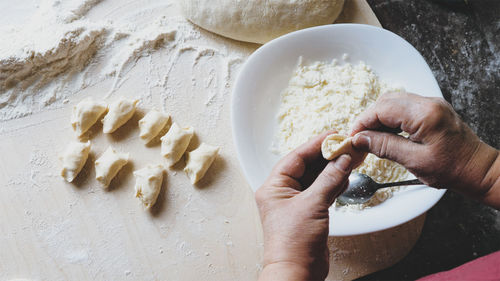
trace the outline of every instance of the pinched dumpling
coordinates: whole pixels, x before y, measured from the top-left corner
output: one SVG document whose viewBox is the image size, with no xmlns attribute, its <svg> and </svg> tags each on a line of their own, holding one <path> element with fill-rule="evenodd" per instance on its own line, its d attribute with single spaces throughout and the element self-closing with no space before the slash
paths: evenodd
<svg viewBox="0 0 500 281">
<path fill-rule="evenodd" d="M 76 133 L 80 136 L 86 132 L 92 125 L 96 123 L 99 118 L 107 109 L 107 107 L 105 103 L 95 101 L 92 97 L 88 97 L 79 102 L 73 109 L 71 119 L 71 124 Z"/>
<path fill-rule="evenodd" d="M 71 142 L 67 147 L 64 153 L 60 158 L 62 162 L 62 168 L 61 175 L 67 182 L 72 182 L 83 168 L 88 157 L 91 145 L 90 140 L 85 143 L 79 142 Z"/>
<path fill-rule="evenodd" d="M 140 138 L 146 142 L 144 143 L 149 143 L 152 139 L 156 137 L 165 126 L 167 123 L 170 117 L 167 115 L 152 108 L 141 120 L 139 120 L 138 124 L 140 131 Z"/>
<path fill-rule="evenodd" d="M 348 151 L 352 148 L 351 139 L 346 136 L 338 134 L 331 134 L 324 139 L 322 143 L 321 149 L 323 157 L 327 160 L 332 160 L 336 158 L 342 154 L 348 154 Z"/>
<path fill-rule="evenodd" d="M 160 192 L 163 178 L 163 174 L 164 170 L 163 166 L 158 164 L 159 165 L 149 165 L 144 168 L 137 170 L 133 173 L 136 178 L 135 190 L 136 192 L 135 196 L 140 199 L 146 209 L 148 209 L 154 205 Z"/>
<path fill-rule="evenodd" d="M 169 167 L 173 165 L 180 160 L 182 156 L 186 150 L 193 135 L 194 131 L 193 127 L 181 128 L 174 122 L 171 127 L 167 133 L 161 138 L 161 153 L 166 159 Z"/>
<path fill-rule="evenodd" d="M 323 141 L 321 147 L 322 156 L 327 160 L 332 160 L 338 157 L 343 154 L 349 154 L 352 158 L 354 165 L 352 166 L 357 167 L 363 162 L 367 155 L 367 153 L 358 150 L 353 147 L 352 142 L 352 137 L 348 137 L 343 135 L 337 134 L 331 134 L 326 137 Z"/>
<path fill-rule="evenodd" d="M 116 152 L 112 147 L 108 147 L 108 148 L 95 162 L 96 178 L 105 188 L 108 187 L 111 181 L 116 175 L 121 168 L 127 164 L 129 157 L 129 153 L 124 153 Z"/>
<path fill-rule="evenodd" d="M 134 99 L 134 100 L 121 97 L 109 105 L 109 111 L 106 115 L 102 121 L 103 123 L 103 133 L 111 133 L 115 131 L 120 127 L 126 123 L 133 115 L 136 109 L 136 105 L 138 100 Z"/>
<path fill-rule="evenodd" d="M 192 184 L 194 184 L 200 180 L 205 174 L 215 159 L 220 148 L 203 143 L 198 147 L 198 148 L 186 154 L 186 165 L 184 169 Z"/>
</svg>

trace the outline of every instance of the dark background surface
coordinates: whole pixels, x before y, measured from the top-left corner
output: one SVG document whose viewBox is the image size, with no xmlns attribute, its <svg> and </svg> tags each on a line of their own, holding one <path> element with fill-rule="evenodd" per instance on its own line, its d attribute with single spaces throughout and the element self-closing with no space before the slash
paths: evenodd
<svg viewBox="0 0 500 281">
<path fill-rule="evenodd" d="M 408 1 L 396 0 L 391 1 L 367 0 L 383 27 L 399 35 L 411 43 L 423 56 L 430 66 L 442 90 L 444 97 L 454 108 L 468 125 L 478 134 L 483 141 L 498 149 L 500 148 L 500 0 L 441 1 L 419 0 Z M 443 198 L 428 214 L 421 237 L 408 256 L 391 268 L 364 277 L 358 280 L 412 280 L 433 273 L 450 269 L 481 256 L 500 250 L 500 212 L 448 191 Z"/>
</svg>

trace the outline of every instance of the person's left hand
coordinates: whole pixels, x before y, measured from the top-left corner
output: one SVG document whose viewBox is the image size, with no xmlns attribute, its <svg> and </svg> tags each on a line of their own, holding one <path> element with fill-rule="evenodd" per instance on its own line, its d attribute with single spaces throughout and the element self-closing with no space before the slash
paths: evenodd
<svg viewBox="0 0 500 281">
<path fill-rule="evenodd" d="M 255 195 L 262 223 L 264 235 L 264 267 L 260 276 L 260 280 L 322 280 L 327 277 L 329 266 L 329 254 L 327 243 L 329 228 L 329 209 L 336 197 L 344 191 L 348 183 L 348 177 L 351 171 L 351 155 L 342 155 L 335 161 L 329 162 L 322 158 L 321 151 L 321 144 L 323 139 L 332 132 L 327 132 L 312 139 L 287 155 L 275 166 L 267 180 L 259 189 Z"/>
</svg>

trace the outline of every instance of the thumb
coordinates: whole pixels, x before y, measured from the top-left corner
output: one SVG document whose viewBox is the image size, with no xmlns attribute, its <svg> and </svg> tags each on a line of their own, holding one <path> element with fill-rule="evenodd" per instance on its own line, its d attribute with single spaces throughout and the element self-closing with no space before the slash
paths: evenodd
<svg viewBox="0 0 500 281">
<path fill-rule="evenodd" d="M 413 161 L 421 150 L 421 144 L 415 143 L 405 137 L 391 133 L 367 130 L 356 134 L 352 140 L 352 145 L 359 150 L 372 153 L 381 158 L 392 160 L 404 166 L 406 166 Z"/>
<path fill-rule="evenodd" d="M 352 160 L 351 155 L 345 154 L 338 157 L 335 161 L 330 161 L 312 184 L 305 192 L 308 192 L 314 198 L 316 198 L 325 203 L 331 205 L 336 197 L 341 194 L 347 186 L 348 178 L 352 168 Z"/>
</svg>

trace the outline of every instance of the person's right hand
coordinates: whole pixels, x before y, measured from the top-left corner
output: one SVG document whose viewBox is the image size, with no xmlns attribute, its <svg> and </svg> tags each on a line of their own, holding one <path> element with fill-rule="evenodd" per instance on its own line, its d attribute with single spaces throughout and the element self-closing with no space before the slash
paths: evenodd
<svg viewBox="0 0 500 281">
<path fill-rule="evenodd" d="M 500 159 L 499 152 L 481 141 L 466 124 L 462 122 L 452 108 L 443 98 L 430 98 L 408 93 L 387 93 L 380 97 L 375 104 L 357 118 L 353 126 L 352 132 L 354 148 L 372 153 L 382 158 L 386 158 L 400 163 L 427 185 L 437 188 L 447 188 L 455 190 L 478 199 L 496 208 L 500 208 Z M 406 138 L 395 134 L 401 131 L 407 132 L 410 136 Z"/>
</svg>

